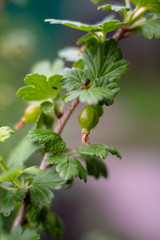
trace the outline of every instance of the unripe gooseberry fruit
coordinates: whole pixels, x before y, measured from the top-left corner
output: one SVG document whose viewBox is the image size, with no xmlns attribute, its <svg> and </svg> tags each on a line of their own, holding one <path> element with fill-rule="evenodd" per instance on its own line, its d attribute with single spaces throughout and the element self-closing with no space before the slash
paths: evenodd
<svg viewBox="0 0 160 240">
<path fill-rule="evenodd" d="M 103 114 L 103 110 L 102 105 L 101 107 L 98 103 L 97 105 L 94 105 L 94 106 L 96 109 L 98 113 L 98 115 L 100 118 Z"/>
<path fill-rule="evenodd" d="M 28 106 L 25 110 L 24 115 L 24 119 L 25 123 L 32 123 L 36 122 L 36 121 L 38 118 L 41 112 L 40 107 L 40 105 L 36 104 L 32 104 Z"/>
<path fill-rule="evenodd" d="M 89 134 L 90 130 L 96 126 L 99 120 L 99 118 L 98 113 L 96 109 L 93 105 L 89 105 L 85 107 L 81 110 L 81 111 L 79 115 L 79 119 L 78 117 L 79 123 L 82 129 L 82 133 Z"/>
</svg>

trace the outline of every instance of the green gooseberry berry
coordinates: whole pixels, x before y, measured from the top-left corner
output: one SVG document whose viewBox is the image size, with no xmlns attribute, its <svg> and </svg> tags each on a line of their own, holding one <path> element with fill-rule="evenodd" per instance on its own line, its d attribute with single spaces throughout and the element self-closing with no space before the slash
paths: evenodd
<svg viewBox="0 0 160 240">
<path fill-rule="evenodd" d="M 90 130 L 96 126 L 99 120 L 98 112 L 97 111 L 95 107 L 93 106 L 95 105 L 89 105 L 85 107 L 81 110 L 81 111 L 78 118 L 79 122 L 80 125 L 82 129 L 82 133 L 89 134 Z"/>
<path fill-rule="evenodd" d="M 25 123 L 32 123 L 36 122 L 36 121 L 38 118 L 41 112 L 40 107 L 40 105 L 36 104 L 32 104 L 28 106 L 25 110 L 24 115 L 24 119 Z"/>
</svg>

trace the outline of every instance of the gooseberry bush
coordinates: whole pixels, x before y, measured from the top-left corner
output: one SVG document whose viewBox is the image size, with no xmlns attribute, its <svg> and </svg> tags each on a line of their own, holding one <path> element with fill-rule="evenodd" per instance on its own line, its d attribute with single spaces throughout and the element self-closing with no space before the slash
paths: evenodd
<svg viewBox="0 0 160 240">
<path fill-rule="evenodd" d="M 89 133 L 98 123 L 100 117 L 103 117 L 103 108 L 106 108 L 113 104 L 116 96 L 120 90 L 118 83 L 123 77 L 128 70 L 129 64 L 123 57 L 122 52 L 118 44 L 121 39 L 126 38 L 135 33 L 140 32 L 148 39 L 156 38 L 160 38 L 160 0 L 131 0 L 119 1 L 118 5 L 113 5 L 111 0 L 108 5 L 106 0 L 91 0 L 95 4 L 99 4 L 98 10 L 112 13 L 99 23 L 94 25 L 89 25 L 74 21 L 51 19 L 44 20 L 52 24 L 61 24 L 84 32 L 85 34 L 76 42 L 79 47 L 79 52 L 71 51 L 62 51 L 60 55 L 63 59 L 59 59 L 55 61 L 52 71 L 47 73 L 47 76 L 36 73 L 28 74 L 24 80 L 26 85 L 18 90 L 17 95 L 29 104 L 24 111 L 24 115 L 15 126 L 15 131 L 6 126 L 0 128 L 0 142 L 4 142 L 22 126 L 29 123 L 34 123 L 34 127 L 28 132 L 28 139 L 23 140 L 17 148 L 13 150 L 10 160 L 6 162 L 0 155 L 0 167 L 1 171 L 0 178 L 0 213 L 7 217 L 12 213 L 15 217 L 10 234 L 5 235 L 6 239 L 15 240 L 19 239 L 24 240 L 35 240 L 40 239 L 40 233 L 44 232 L 48 234 L 53 234 L 54 239 L 63 239 L 64 227 L 62 220 L 54 213 L 49 210 L 56 191 L 67 187 L 71 187 L 75 177 L 79 177 L 82 181 L 87 182 L 87 176 L 90 175 L 98 179 L 100 177 L 107 177 L 107 169 L 104 161 L 107 157 L 109 152 L 121 159 L 119 152 L 113 147 L 103 144 L 91 144 L 92 140 L 89 137 Z M 80 111 L 78 120 L 82 129 L 82 145 L 72 150 L 66 144 L 60 135 L 66 123 L 79 103 L 86 103 L 86 106 Z M 26 167 L 26 160 L 36 151 L 43 151 L 43 157 L 38 166 L 34 166 Z M 64 68 L 64 60 L 73 62 L 72 68 Z M 108 33 L 112 36 L 108 39 Z"/>
</svg>

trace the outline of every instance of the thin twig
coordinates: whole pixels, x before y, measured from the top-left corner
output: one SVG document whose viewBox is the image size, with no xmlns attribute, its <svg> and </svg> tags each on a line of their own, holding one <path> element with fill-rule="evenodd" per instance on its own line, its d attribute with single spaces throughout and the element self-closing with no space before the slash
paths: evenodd
<svg viewBox="0 0 160 240">
<path fill-rule="evenodd" d="M 62 134 L 61 133 L 67 121 L 78 104 L 79 103 L 79 99 L 77 97 L 76 99 L 72 101 L 67 110 L 63 116 L 61 118 L 57 119 L 57 124 L 55 129 L 54 132 L 58 134 Z M 52 165 L 46 165 L 47 155 L 48 154 L 45 154 L 40 165 L 40 168 L 43 169 L 50 167 Z"/>
</svg>

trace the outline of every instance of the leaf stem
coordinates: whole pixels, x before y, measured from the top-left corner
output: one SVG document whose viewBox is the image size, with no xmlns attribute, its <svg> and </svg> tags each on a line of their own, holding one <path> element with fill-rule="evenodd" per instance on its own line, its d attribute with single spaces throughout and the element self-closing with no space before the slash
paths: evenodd
<svg viewBox="0 0 160 240">
<path fill-rule="evenodd" d="M 103 31 L 103 34 L 102 41 L 105 42 L 106 36 L 106 35 Z"/>
<path fill-rule="evenodd" d="M 0 183 L 0 187 L 6 190 L 11 191 L 17 191 L 17 189 L 15 188 L 8 187 L 1 184 Z"/>
<path fill-rule="evenodd" d="M 131 15 L 129 19 L 127 24 L 130 25 L 134 23 L 141 18 L 142 15 L 147 11 L 145 7 L 136 7 L 132 14 Z"/>
<path fill-rule="evenodd" d="M 19 189 L 24 188 L 20 181 L 18 179 L 14 179 L 16 180 L 11 181 L 14 186 Z"/>
<path fill-rule="evenodd" d="M 100 43 L 101 39 L 94 31 L 93 34 Z"/>
</svg>

